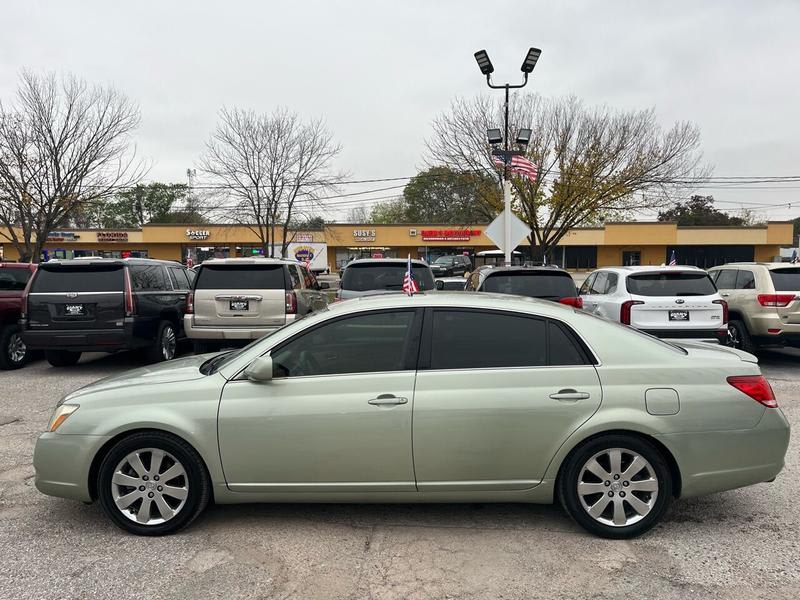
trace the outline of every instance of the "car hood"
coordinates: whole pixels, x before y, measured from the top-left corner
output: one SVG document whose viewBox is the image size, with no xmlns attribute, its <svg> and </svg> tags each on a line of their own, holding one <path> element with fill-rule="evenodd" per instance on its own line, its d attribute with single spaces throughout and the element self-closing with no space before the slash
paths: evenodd
<svg viewBox="0 0 800 600">
<path fill-rule="evenodd" d="M 665 340 L 684 349 L 694 358 L 701 360 L 705 358 L 716 359 L 737 357 L 741 360 L 747 362 L 758 363 L 758 358 L 750 353 L 723 345 L 712 344 L 707 342 L 696 342 L 677 340 Z"/>
<path fill-rule="evenodd" d="M 71 393 L 61 401 L 70 400 L 89 394 L 122 388 L 140 387 L 145 385 L 180 382 L 205 377 L 198 368 L 213 355 L 196 355 L 139 368 L 99 380 L 81 388 Z"/>
</svg>

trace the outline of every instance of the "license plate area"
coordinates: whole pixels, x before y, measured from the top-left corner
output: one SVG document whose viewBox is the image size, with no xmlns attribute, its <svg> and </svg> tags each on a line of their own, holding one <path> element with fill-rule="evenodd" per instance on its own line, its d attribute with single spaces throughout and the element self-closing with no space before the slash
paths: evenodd
<svg viewBox="0 0 800 600">
<path fill-rule="evenodd" d="M 669 310 L 669 321 L 689 321 L 689 310 Z"/>
<path fill-rule="evenodd" d="M 249 311 L 249 299 L 239 299 L 235 300 L 229 300 L 229 307 L 230 311 L 237 312 L 242 312 Z"/>
<path fill-rule="evenodd" d="M 69 317 L 81 317 L 87 314 L 85 305 L 81 304 L 64 304 L 64 316 Z"/>
</svg>

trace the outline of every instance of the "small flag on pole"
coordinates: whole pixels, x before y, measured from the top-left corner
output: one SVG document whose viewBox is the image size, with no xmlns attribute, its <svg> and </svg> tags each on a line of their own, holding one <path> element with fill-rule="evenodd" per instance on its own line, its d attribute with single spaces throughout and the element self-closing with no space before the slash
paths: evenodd
<svg viewBox="0 0 800 600">
<path fill-rule="evenodd" d="M 193 266 L 193 260 L 190 251 L 187 251 L 186 266 L 188 268 L 192 268 Z"/>
<path fill-rule="evenodd" d="M 412 296 L 420 291 L 419 287 L 413 276 L 411 258 L 410 260 L 410 253 L 408 256 L 407 270 L 405 273 L 402 286 L 402 289 L 407 295 Z"/>
<path fill-rule="evenodd" d="M 797 264 L 800 260 L 798 257 L 797 249 L 795 248 L 794 248 L 792 253 L 791 262 L 793 264 Z"/>
<path fill-rule="evenodd" d="M 677 264 L 676 254 L 674 250 L 673 249 L 669 263 L 669 266 L 676 266 Z"/>
<path fill-rule="evenodd" d="M 508 167 L 511 172 L 527 177 L 530 181 L 535 182 L 537 178 L 538 172 L 537 167 L 529 160 L 522 156 L 516 155 L 512 155 L 508 163 Z M 503 167 L 507 164 L 503 157 L 502 157 L 496 155 L 492 158 L 496 166 Z"/>
</svg>

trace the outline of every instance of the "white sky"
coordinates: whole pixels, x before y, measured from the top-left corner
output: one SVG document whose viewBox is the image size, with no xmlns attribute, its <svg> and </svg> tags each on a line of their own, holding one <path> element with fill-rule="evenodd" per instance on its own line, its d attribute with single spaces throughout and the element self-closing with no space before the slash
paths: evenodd
<svg viewBox="0 0 800 600">
<path fill-rule="evenodd" d="M 576 94 L 588 102 L 629 109 L 655 106 L 663 123 L 690 119 L 701 127 L 706 158 L 715 167 L 715 175 L 798 175 L 800 152 L 800 69 L 799 2 L 790 0 L 762 2 L 729 0 L 652 2 L 628 1 L 400 1 L 210 2 L 206 1 L 70 2 L 4 2 L 0 43 L 0 99 L 10 99 L 22 67 L 72 72 L 92 82 L 115 85 L 140 104 L 143 120 L 137 135 L 138 152 L 153 162 L 149 180 L 185 181 L 186 168 L 194 165 L 223 105 L 270 111 L 283 104 L 307 116 L 323 117 L 344 148 L 337 165 L 356 179 L 409 176 L 418 170 L 431 119 L 456 96 L 485 92 L 485 84 L 471 54 L 486 47 L 495 66 L 495 81 L 518 80 L 520 64 L 529 45 L 544 50 L 528 88 L 549 95 Z M 738 203 L 767 205 L 794 202 L 800 182 L 777 189 L 704 190 L 717 198 L 719 208 L 738 211 Z M 800 198 L 793 207 L 762 208 L 757 211 L 771 220 L 800 215 Z M 354 191 L 392 184 L 369 184 L 343 190 Z"/>
</svg>

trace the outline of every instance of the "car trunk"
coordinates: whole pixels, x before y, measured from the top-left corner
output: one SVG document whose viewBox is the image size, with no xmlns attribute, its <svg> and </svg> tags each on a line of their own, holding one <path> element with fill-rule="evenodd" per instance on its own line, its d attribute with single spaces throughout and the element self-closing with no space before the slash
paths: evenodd
<svg viewBox="0 0 800 600">
<path fill-rule="evenodd" d="M 224 327 L 283 326 L 286 321 L 286 283 L 283 265 L 268 264 L 264 265 L 240 265 L 221 264 L 217 265 L 202 265 L 195 284 L 194 297 L 195 327 Z"/>
<path fill-rule="evenodd" d="M 723 309 L 714 286 L 707 274 L 699 271 L 675 272 L 662 272 L 634 274 L 627 278 L 627 287 L 631 300 L 635 302 L 631 309 L 630 325 L 642 329 L 717 329 L 723 327 Z"/>
<path fill-rule="evenodd" d="M 91 329 L 102 330 L 119 328 L 124 325 L 125 310 L 124 287 L 124 266 L 119 263 L 88 263 L 79 265 L 41 264 L 31 287 L 27 303 L 28 321 L 32 329 L 67 330 L 84 330 Z"/>
<path fill-rule="evenodd" d="M 782 321 L 788 324 L 800 324 L 800 267 L 786 267 L 769 270 L 776 296 L 787 296 L 786 299 L 777 298 L 776 306 L 776 310 Z M 794 299 L 788 300 L 789 295 L 794 295 Z M 779 306 L 785 303 L 785 306 Z"/>
</svg>

